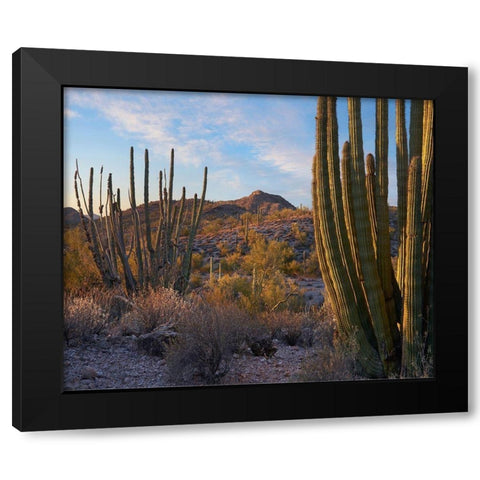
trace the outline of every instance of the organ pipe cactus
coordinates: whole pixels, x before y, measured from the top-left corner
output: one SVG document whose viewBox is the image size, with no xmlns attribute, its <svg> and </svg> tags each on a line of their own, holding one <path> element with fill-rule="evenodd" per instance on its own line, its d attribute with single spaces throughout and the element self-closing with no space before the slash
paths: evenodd
<svg viewBox="0 0 480 480">
<path fill-rule="evenodd" d="M 376 202 L 376 185 L 375 164 L 375 160 L 372 154 L 368 154 L 366 158 L 366 183 L 368 206 L 370 219 L 372 230 L 372 235 L 373 243 L 375 250 L 376 255 L 377 241 L 377 218 L 376 209 L 377 211 Z"/>
<path fill-rule="evenodd" d="M 205 166 L 201 198 L 194 196 L 190 223 L 186 218 L 186 192 L 183 186 L 181 199 L 177 202 L 173 200 L 174 160 L 174 149 L 171 150 L 170 167 L 167 185 L 163 186 L 163 179 L 167 180 L 166 172 L 159 172 L 159 217 L 155 242 L 152 237 L 151 208 L 149 200 L 149 174 L 150 168 L 148 150 L 145 150 L 144 193 L 144 224 L 142 225 L 140 210 L 137 205 L 135 176 L 134 153 L 133 146 L 130 150 L 130 169 L 129 198 L 131 209 L 131 229 L 127 228 L 121 206 L 119 188 L 114 195 L 111 173 L 109 174 L 107 184 L 107 197 L 105 207 L 102 203 L 100 186 L 100 221 L 95 221 L 93 209 L 93 169 L 90 169 L 88 200 L 86 199 L 77 163 L 74 181 L 76 198 L 84 230 L 97 267 L 106 286 L 121 284 L 118 266 L 118 260 L 122 267 L 126 290 L 130 292 L 147 287 L 161 286 L 175 289 L 183 295 L 187 289 L 191 270 L 191 262 L 194 239 L 199 226 L 207 187 L 207 170 Z M 180 238 L 182 228 L 187 228 L 189 232 L 185 240 Z M 131 247 L 127 250 L 126 237 L 131 237 Z M 85 207 L 87 215 L 82 212 Z"/>
<path fill-rule="evenodd" d="M 407 138 L 405 116 L 405 101 L 402 99 L 396 99 L 396 162 L 397 184 L 397 228 L 399 240 L 399 251 L 397 263 L 397 269 L 396 278 L 401 290 L 403 287 L 404 256 L 405 236 L 406 210 L 408 163 L 409 165 Z"/>
<path fill-rule="evenodd" d="M 354 338 L 359 348 L 358 360 L 366 374 L 373 377 L 396 375 L 410 376 L 419 374 L 425 348 L 424 341 L 425 333 L 431 326 L 431 316 L 426 318 L 426 292 L 431 292 L 431 284 L 427 277 L 431 270 L 431 184 L 433 103 L 423 102 L 421 115 L 418 102 L 412 112 L 410 143 L 412 149 L 424 153 L 415 157 L 409 168 L 406 141 L 404 101 L 397 102 L 396 122 L 397 170 L 406 183 L 397 189 L 406 215 L 399 220 L 399 239 L 403 242 L 404 262 L 402 284 L 397 283 L 393 270 L 390 248 L 388 192 L 388 101 L 382 99 L 376 101 L 376 159 L 370 153 L 364 161 L 360 99 L 348 98 L 349 130 L 349 142 L 344 143 L 341 165 L 338 158 L 338 130 L 334 97 L 320 97 L 317 104 L 316 131 L 316 150 L 313 162 L 312 194 L 313 198 L 313 216 L 316 250 L 328 298 L 332 306 L 342 336 Z"/>
<path fill-rule="evenodd" d="M 423 353 L 423 345 L 422 288 L 422 243 L 421 202 L 422 198 L 421 181 L 422 166 L 420 157 L 416 156 L 411 160 L 408 175 L 407 212 L 405 254 L 405 265 L 404 298 L 402 324 L 403 328 L 402 361 L 402 376 L 414 376 L 420 372 Z"/>
</svg>

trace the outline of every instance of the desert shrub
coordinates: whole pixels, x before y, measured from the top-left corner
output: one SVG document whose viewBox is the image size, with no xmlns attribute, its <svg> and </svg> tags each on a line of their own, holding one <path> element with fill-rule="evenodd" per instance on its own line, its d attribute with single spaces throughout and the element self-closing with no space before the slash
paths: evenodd
<svg viewBox="0 0 480 480">
<path fill-rule="evenodd" d="M 122 316 L 119 321 L 112 329 L 112 333 L 118 335 L 137 335 L 151 332 L 168 324 L 173 326 L 182 318 L 190 313 L 191 306 L 189 302 L 172 289 L 156 288 L 137 293 L 130 299 L 123 299 L 129 308 Z"/>
<path fill-rule="evenodd" d="M 307 241 L 308 237 L 307 232 L 300 230 L 300 228 L 297 222 L 293 222 L 291 225 L 291 230 L 294 237 L 298 244 L 303 245 L 305 245 Z"/>
<path fill-rule="evenodd" d="M 209 292 L 206 293 L 206 297 L 209 302 L 214 305 L 217 304 L 229 304 L 238 301 L 241 297 L 249 297 L 251 289 L 251 282 L 247 277 L 236 274 L 224 275 L 213 283 Z"/>
<path fill-rule="evenodd" d="M 64 337 L 68 345 L 73 341 L 80 342 L 85 342 L 90 340 L 93 335 L 102 333 L 105 329 L 107 322 L 107 315 L 97 300 L 93 295 L 74 296 L 68 294 L 64 296 Z"/>
<path fill-rule="evenodd" d="M 300 274 L 303 273 L 304 269 L 303 265 L 299 262 L 296 260 L 292 260 L 290 261 L 285 263 L 284 267 L 283 268 L 284 273 L 290 276 L 295 276 Z"/>
<path fill-rule="evenodd" d="M 221 264 L 222 272 L 225 273 L 237 272 L 240 271 L 242 264 L 242 253 L 236 250 L 232 253 L 221 259 Z"/>
<path fill-rule="evenodd" d="M 86 288 L 101 287 L 102 280 L 94 261 L 83 231 L 80 227 L 64 229 L 63 269 L 64 290 L 67 292 L 75 292 L 84 291 Z"/>
<path fill-rule="evenodd" d="M 218 242 L 216 246 L 218 249 L 221 257 L 225 257 L 226 256 L 230 253 L 231 249 L 230 245 L 226 242 L 224 241 Z"/>
<path fill-rule="evenodd" d="M 205 234 L 215 234 L 221 231 L 224 227 L 224 220 L 221 218 L 217 218 L 206 221 L 203 221 L 201 225 L 200 226 L 200 232 L 198 233 Z"/>
<path fill-rule="evenodd" d="M 267 219 L 270 220 L 283 220 L 288 219 L 295 218 L 304 213 L 302 213 L 297 210 L 287 209 L 289 208 L 283 208 L 285 209 L 280 209 L 272 212 L 268 214 Z"/>
<path fill-rule="evenodd" d="M 174 384 L 211 384 L 220 383 L 223 377 L 228 373 L 234 353 L 240 350 L 245 340 L 245 332 L 246 314 L 233 306 L 219 306 L 197 305 L 195 311 L 183 317 L 176 327 L 178 335 L 175 339 L 167 348 L 165 358 L 168 369 L 170 382 Z"/>
<path fill-rule="evenodd" d="M 334 348 L 318 348 L 308 352 L 306 357 L 301 364 L 301 369 L 297 376 L 297 380 L 303 382 L 315 382 L 341 380 L 345 381 L 349 380 L 360 379 L 360 376 L 355 374 L 354 363 L 352 360 L 345 356 Z"/>
<path fill-rule="evenodd" d="M 277 271 L 263 278 L 259 273 L 257 282 L 259 286 L 255 293 L 255 298 L 251 298 L 252 302 L 256 302 L 259 310 L 280 311 L 284 310 L 297 311 L 302 309 L 304 305 L 304 298 L 302 293 L 291 279 L 287 279 L 281 272 Z"/>
<path fill-rule="evenodd" d="M 252 272 L 254 268 L 257 273 L 261 272 L 266 276 L 278 271 L 283 273 L 287 273 L 287 265 L 294 260 L 294 252 L 287 242 L 279 242 L 274 240 L 268 241 L 261 235 L 257 234 L 251 246 L 250 251 L 244 258 L 244 265 L 247 271 Z"/>
<path fill-rule="evenodd" d="M 323 381 L 346 380 L 358 380 L 364 378 L 358 361 L 359 347 L 353 336 L 349 338 L 340 338 L 330 306 L 325 304 L 318 312 L 312 316 L 317 319 L 316 344 L 315 348 L 311 349 L 302 363 L 301 370 L 297 377 L 298 381 L 312 382 Z"/>
<path fill-rule="evenodd" d="M 305 304 L 303 293 L 298 288 L 292 280 L 286 278 L 284 275 L 277 271 L 272 273 L 267 277 L 261 273 L 257 275 L 255 272 L 255 277 L 242 275 L 236 273 L 223 275 L 220 279 L 217 279 L 209 285 L 209 290 L 205 293 L 205 297 L 208 302 L 213 305 L 226 305 L 234 303 L 241 308 L 252 314 L 264 311 L 280 311 L 284 310 L 297 311 L 302 310 Z"/>
<path fill-rule="evenodd" d="M 314 276 L 319 276 L 320 272 L 317 254 L 315 250 L 312 250 L 308 256 L 305 261 L 305 274 L 313 275 Z"/>
<path fill-rule="evenodd" d="M 192 272 L 197 272 L 201 270 L 203 265 L 203 256 L 201 253 L 195 252 L 193 254 L 192 252 L 192 257 L 191 264 Z"/>
<path fill-rule="evenodd" d="M 198 273 L 192 273 L 190 277 L 190 280 L 189 285 L 191 290 L 197 288 L 201 287 L 203 283 L 202 275 Z"/>
<path fill-rule="evenodd" d="M 307 313 L 301 312 L 280 311 L 276 312 L 266 312 L 262 314 L 263 321 L 271 333 L 273 337 L 290 346 L 298 345 L 307 348 L 311 347 L 315 344 L 317 335 L 317 328 L 318 320 Z"/>
</svg>

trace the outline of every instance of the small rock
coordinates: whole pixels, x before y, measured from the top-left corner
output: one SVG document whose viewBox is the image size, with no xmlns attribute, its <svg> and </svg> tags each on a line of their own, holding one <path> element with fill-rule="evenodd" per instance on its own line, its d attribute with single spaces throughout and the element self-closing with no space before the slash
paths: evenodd
<svg viewBox="0 0 480 480">
<path fill-rule="evenodd" d="M 89 366 L 87 366 L 82 369 L 81 376 L 82 379 L 93 379 L 97 377 L 98 375 L 95 369 Z"/>
<path fill-rule="evenodd" d="M 138 349 L 142 350 L 151 355 L 161 357 L 164 355 L 166 348 L 176 336 L 176 332 L 169 330 L 163 329 L 159 329 L 150 333 L 139 336 L 136 340 L 137 345 Z"/>
</svg>

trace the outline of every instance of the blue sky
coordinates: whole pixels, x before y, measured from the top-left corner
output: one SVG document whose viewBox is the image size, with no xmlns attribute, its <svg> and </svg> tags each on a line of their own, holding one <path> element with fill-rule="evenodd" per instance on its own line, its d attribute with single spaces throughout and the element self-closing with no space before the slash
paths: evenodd
<svg viewBox="0 0 480 480">
<path fill-rule="evenodd" d="M 121 187 L 123 205 L 128 206 L 129 149 L 132 145 L 135 150 L 137 180 L 137 203 L 143 196 L 143 157 L 145 147 L 150 151 L 150 200 L 157 200 L 158 171 L 169 166 L 170 149 L 175 148 L 175 198 L 180 196 L 182 185 L 186 187 L 188 197 L 201 192 L 203 168 L 209 166 L 207 200 L 226 200 L 240 198 L 258 189 L 282 196 L 295 205 L 311 206 L 311 162 L 314 151 L 316 102 L 317 97 L 276 95 L 98 89 L 64 88 L 65 206 L 76 206 L 73 190 L 73 179 L 76 158 L 85 182 L 90 167 L 94 167 L 97 195 L 100 166 L 104 166 L 104 174 L 112 173 L 115 187 Z M 375 151 L 375 99 L 362 99 L 362 111 L 364 146 L 365 154 Z M 395 156 L 395 104 L 391 99 L 389 106 L 389 202 L 396 205 Z M 347 98 L 338 98 L 337 107 L 340 147 L 348 137 Z M 410 107 L 407 101 L 407 120 Z"/>
</svg>

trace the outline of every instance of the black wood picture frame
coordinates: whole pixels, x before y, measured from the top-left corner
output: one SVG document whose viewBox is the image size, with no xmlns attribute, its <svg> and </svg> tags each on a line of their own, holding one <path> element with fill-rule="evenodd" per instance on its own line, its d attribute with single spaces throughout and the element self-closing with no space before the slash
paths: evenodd
<svg viewBox="0 0 480 480">
<path fill-rule="evenodd" d="M 178 55 L 39 49 L 25 48 L 13 53 L 13 425 L 21 431 L 59 429 L 180 424 L 448 412 L 466 411 L 468 407 L 467 292 L 467 68 Z M 63 182 L 62 130 L 63 126 L 62 91 L 65 86 L 286 94 L 435 99 L 435 105 L 435 213 L 435 378 L 431 379 L 193 387 L 134 390 L 63 392 L 62 236 Z"/>
</svg>

